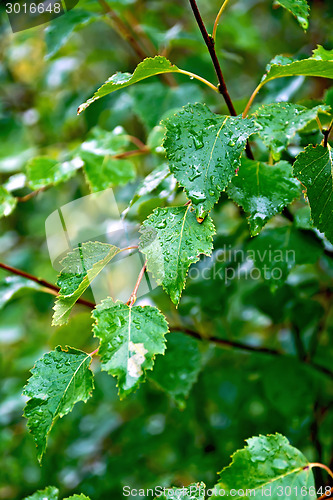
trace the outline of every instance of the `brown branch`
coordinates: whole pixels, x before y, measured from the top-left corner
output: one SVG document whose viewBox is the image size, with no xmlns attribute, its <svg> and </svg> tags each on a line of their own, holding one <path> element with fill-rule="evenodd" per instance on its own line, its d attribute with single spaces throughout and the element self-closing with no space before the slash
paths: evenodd
<svg viewBox="0 0 333 500">
<path fill-rule="evenodd" d="M 320 497 L 319 496 L 318 500 L 322 500 L 326 499 L 328 500 L 333 497 L 330 496 L 333 494 L 333 487 L 331 487 L 330 491 L 324 494 Z"/>
<path fill-rule="evenodd" d="M 219 338 L 215 336 L 205 337 L 201 336 L 199 332 L 190 329 L 185 327 L 175 326 L 170 326 L 170 331 L 175 331 L 182 332 L 201 341 L 205 341 L 217 344 L 218 346 L 236 349 L 254 353 L 271 355 L 276 356 L 285 356 L 284 352 L 270 348 L 253 346 L 239 342 Z M 45 280 L 39 278 L 26 272 L 0 262 L 0 268 L 19 276 L 23 277 L 38 284 L 47 289 L 58 294 L 60 289 L 59 287 Z M 147 263 L 146 261 L 141 270 L 133 291 L 127 303 L 127 304 L 132 306 L 134 304 L 137 297 L 137 292 L 145 272 Z M 333 379 L 333 372 L 327 368 L 320 365 L 308 359 L 307 359 L 302 361 L 302 362 L 315 369 L 323 373 Z M 91 308 L 89 309 L 95 309 L 96 303 L 80 298 L 76 302 Z M 129 247 L 123 250 L 128 250 L 136 247 Z"/>
<path fill-rule="evenodd" d="M 137 298 L 137 292 L 143 277 L 146 270 L 147 262 L 146 260 L 140 272 L 136 283 L 133 291 L 126 305 L 133 306 Z"/>
<path fill-rule="evenodd" d="M 228 91 L 224 78 L 220 64 L 216 53 L 215 46 L 215 42 L 213 37 L 209 35 L 206 28 L 197 5 L 196 0 L 189 0 L 192 10 L 199 28 L 212 60 L 214 67 L 218 80 L 218 89 L 220 93 L 223 97 L 228 108 L 230 115 L 237 116 L 237 113 L 234 106 Z M 252 151 L 248 141 L 247 140 L 246 149 L 246 153 L 249 159 L 254 159 Z"/>
<path fill-rule="evenodd" d="M 326 147 L 328 146 L 328 142 L 329 136 L 333 128 L 333 120 L 332 122 L 328 129 L 323 129 L 322 132 L 324 136 L 323 146 Z"/>
<path fill-rule="evenodd" d="M 182 332 L 199 340 L 214 343 L 221 347 L 234 348 L 239 350 L 243 350 L 249 352 L 261 354 L 266 354 L 276 356 L 287 356 L 284 352 L 274 349 L 265 347 L 259 347 L 241 343 L 236 341 L 232 341 L 213 336 L 205 337 L 200 335 L 200 333 L 196 331 L 190 329 L 177 326 L 170 326 L 170 331 L 177 331 Z M 307 365 L 328 376 L 333 379 L 333 371 L 310 360 L 301 360 L 301 362 Z"/>
<path fill-rule="evenodd" d="M 11 273 L 22 277 L 28 280 L 32 281 L 53 292 L 59 293 L 60 287 L 49 282 L 45 280 L 39 278 L 26 272 L 5 264 L 0 262 L 0 268 L 5 270 Z M 86 300 L 82 298 L 78 298 L 77 302 L 90 308 L 94 308 L 96 304 L 90 301 Z"/>
<path fill-rule="evenodd" d="M 135 156 L 149 153 L 150 152 L 150 148 L 145 146 L 145 148 L 141 148 L 139 149 L 122 152 L 112 156 L 113 159 L 124 159 L 133 156 Z"/>
<path fill-rule="evenodd" d="M 17 201 L 20 202 L 26 202 L 38 195 L 40 193 L 48 189 L 50 187 L 48 186 L 44 186 L 40 188 L 31 192 L 24 196 L 20 197 L 16 197 Z"/>
</svg>

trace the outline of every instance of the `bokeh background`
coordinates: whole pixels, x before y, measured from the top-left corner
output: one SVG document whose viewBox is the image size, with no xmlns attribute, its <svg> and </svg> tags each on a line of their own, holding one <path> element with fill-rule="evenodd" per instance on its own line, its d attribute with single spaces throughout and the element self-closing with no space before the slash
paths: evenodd
<svg viewBox="0 0 333 500">
<path fill-rule="evenodd" d="M 333 341 L 332 287 L 333 269 L 332 248 L 316 234 L 322 249 L 315 263 L 300 263 L 291 269 L 287 281 L 277 286 L 262 279 L 254 280 L 242 277 L 226 284 L 219 279 L 191 276 L 177 311 L 160 288 L 153 291 L 149 299 L 165 313 L 172 325 L 225 339 L 283 350 L 287 356 L 253 353 L 199 341 L 176 331 L 170 333 L 170 346 L 182 345 L 183 353 L 197 368 L 194 372 L 195 383 L 186 401 L 177 402 L 150 379 L 122 403 L 118 399 L 115 380 L 101 371 L 97 360 L 92 365 L 97 379 L 94 395 L 86 404 L 80 403 L 53 428 L 42 467 L 37 463 L 35 447 L 22 414 L 25 402 L 21 394 L 35 360 L 60 343 L 91 351 L 97 345 L 91 334 L 90 311 L 78 305 L 68 326 L 50 327 L 54 296 L 25 287 L 7 302 L 8 281 L 0 287 L 1 406 L 0 415 L 0 499 L 19 499 L 49 484 L 59 487 L 61 497 L 80 491 L 93 499 L 122 498 L 122 486 L 145 488 L 160 485 L 185 485 L 202 479 L 210 488 L 217 480 L 217 472 L 229 463 L 229 456 L 251 435 L 281 432 L 311 460 L 333 465 L 332 379 L 298 359 L 297 341 L 300 337 L 318 365 L 332 367 Z M 165 159 L 159 147 L 163 131 L 158 125 L 162 117 L 188 102 L 205 102 L 216 112 L 227 113 L 222 98 L 197 82 L 179 74 L 167 80 L 156 78 L 98 101 L 78 117 L 75 109 L 115 71 L 132 71 L 140 60 L 101 1 L 80 0 L 78 7 L 53 23 L 13 34 L 5 13 L 1 12 L 0 41 L 0 181 L 21 198 L 29 193 L 24 176 L 27 160 L 42 155 L 62 159 L 76 149 L 96 126 L 108 131 L 122 125 L 126 133 L 158 148 L 154 154 L 132 157 L 137 177 L 127 185 L 113 186 L 122 211 L 127 207 L 140 180 Z M 216 48 L 236 110 L 241 112 L 271 58 L 282 53 L 305 57 L 318 44 L 333 49 L 333 5 L 331 0 L 311 1 L 310 27 L 306 34 L 289 13 L 266 0 L 231 0 L 218 28 Z M 211 63 L 187 1 L 107 0 L 107 5 L 134 31 L 146 55 L 163 54 L 178 66 L 217 83 Z M 55 283 L 57 273 L 50 263 L 45 236 L 45 220 L 56 208 L 90 193 L 82 171 L 73 178 L 17 205 L 13 214 L 0 220 L 0 260 Z M 250 238 L 245 216 L 224 196 L 212 215 L 218 228 L 214 248 L 246 249 Z M 266 86 L 258 98 L 258 103 L 279 100 L 323 102 L 330 82 L 305 78 L 281 79 Z M 157 206 L 182 203 L 186 198 L 169 181 L 133 205 L 129 217 L 138 223 Z M 291 159 L 304 143 L 321 141 L 315 127 L 297 136 L 284 158 Z M 291 209 L 299 228 L 311 233 L 305 202 L 298 201 Z M 216 0 L 198 2 L 210 31 L 220 4 Z M 269 225 L 277 228 L 291 222 L 277 215 Z M 166 359 L 156 361 L 156 369 L 173 371 Z M 257 142 L 256 155 L 265 159 L 264 148 Z M 223 271 L 228 262 L 216 263 Z M 319 474 L 318 485 L 327 480 Z M 303 240 L 296 243 L 301 254 Z M 0 272 L 2 281 L 9 273 Z M 208 266 L 206 261 L 196 266 Z"/>
</svg>

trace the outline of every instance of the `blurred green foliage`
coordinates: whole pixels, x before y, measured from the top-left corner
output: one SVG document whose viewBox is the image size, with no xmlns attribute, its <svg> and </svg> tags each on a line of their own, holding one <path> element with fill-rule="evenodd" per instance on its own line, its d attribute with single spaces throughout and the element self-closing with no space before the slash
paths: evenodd
<svg viewBox="0 0 333 500">
<path fill-rule="evenodd" d="M 332 284 L 333 280 L 332 246 L 311 226 L 306 202 L 298 200 L 289 208 L 294 217 L 296 262 L 283 269 L 285 279 L 278 286 L 266 279 L 249 276 L 245 262 L 240 269 L 241 257 L 254 245 L 280 244 L 277 237 L 292 223 L 280 215 L 275 216 L 258 239 L 251 240 L 245 215 L 224 195 L 212 213 L 217 230 L 213 259 L 204 258 L 194 266 L 178 310 L 159 287 L 149 295 L 173 325 L 225 340 L 285 352 L 285 357 L 192 340 L 193 363 L 200 363 L 201 371 L 182 411 L 177 403 L 178 392 L 170 398 L 153 376 L 133 395 L 119 402 L 115 380 L 101 371 L 98 360 L 91 365 L 96 377 L 94 396 L 86 404 L 80 403 L 53 428 L 41 468 L 36 459 L 36 449 L 22 416 L 25 400 L 21 394 L 32 366 L 46 351 L 65 344 L 90 352 L 97 346 L 92 337 L 90 311 L 78 304 L 68 326 L 50 327 L 54 296 L 25 288 L 14 294 L 7 304 L 8 295 L 0 295 L 1 397 L 0 422 L 0 499 L 19 499 L 51 484 L 60 489 L 60 497 L 82 492 L 94 500 L 121 497 L 123 485 L 140 488 L 188 484 L 200 479 L 210 486 L 217 482 L 216 472 L 229 462 L 229 456 L 251 435 L 281 432 L 311 460 L 333 465 L 332 379 L 324 370 L 332 366 L 333 342 Z M 183 75 L 174 75 L 178 87 L 170 87 L 159 77 L 98 101 L 78 117 L 76 108 L 116 71 L 132 72 L 140 60 L 97 1 L 81 0 L 76 9 L 48 25 L 12 34 L 5 12 L 1 12 L 0 41 L 0 180 L 7 190 L 22 198 L 30 192 L 24 178 L 28 161 L 43 155 L 62 163 L 73 157 L 95 127 L 109 131 L 121 125 L 127 134 L 154 145 L 154 154 L 131 157 L 137 175 L 134 182 L 114 188 L 123 210 L 128 206 L 142 178 L 165 161 L 160 146 L 163 132 L 157 127 L 161 118 L 190 102 L 205 102 L 216 112 L 227 113 L 222 97 Z M 308 56 L 317 44 L 333 49 L 333 5 L 331 0 L 312 1 L 309 30 L 306 34 L 289 13 L 266 0 L 234 0 L 223 15 L 217 34 L 217 51 L 237 112 L 241 112 L 265 70 L 266 64 L 277 54 Z M 179 2 L 148 0 L 108 1 L 120 18 L 131 24 L 147 55 L 153 51 L 167 56 L 172 63 L 216 83 L 212 65 L 186 1 Z M 81 169 L 73 178 L 19 204 L 10 216 L 0 219 L 0 260 L 55 283 L 57 274 L 50 264 L 45 237 L 45 218 L 60 206 L 90 193 Z M 291 78 L 267 83 L 256 104 L 286 100 L 301 104 L 310 98 L 322 103 L 328 83 L 323 79 Z M 133 206 L 128 216 L 139 223 L 169 198 L 175 204 L 185 203 L 184 195 L 167 176 L 152 192 L 147 192 Z M 306 144 L 321 142 L 320 134 L 312 127 L 297 135 L 281 159 L 288 160 Z M 220 4 L 215 1 L 198 2 L 210 31 Z M 267 160 L 263 146 L 259 141 L 254 149 L 257 160 Z M 156 359 L 156 368 L 163 375 L 163 359 Z M 172 331 L 170 345 L 183 333 Z M 317 476 L 319 484 L 325 484 L 326 478 Z M 325 102 L 332 103 L 332 91 Z M 234 270 L 236 278 L 227 280 Z M 1 279 L 9 275 L 1 270 Z"/>
</svg>

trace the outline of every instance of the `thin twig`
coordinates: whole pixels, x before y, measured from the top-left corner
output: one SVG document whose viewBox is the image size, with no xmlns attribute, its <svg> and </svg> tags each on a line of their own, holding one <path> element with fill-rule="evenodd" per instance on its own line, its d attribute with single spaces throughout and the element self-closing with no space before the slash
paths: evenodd
<svg viewBox="0 0 333 500">
<path fill-rule="evenodd" d="M 322 500 L 331 498 L 331 496 L 333 493 L 333 487 L 331 487 L 330 490 L 331 491 L 329 491 L 321 496 L 321 497 L 318 498 L 318 500 Z"/>
<path fill-rule="evenodd" d="M 26 279 L 34 282 L 38 284 L 47 290 L 49 290 L 52 295 L 58 295 L 61 288 L 54 284 L 43 279 L 41 279 L 36 276 L 16 268 L 6 264 L 0 262 L 0 268 L 11 273 L 22 277 Z M 88 307 L 94 309 L 97 303 L 82 298 L 80 297 L 76 302 Z M 121 251 L 125 251 L 137 249 L 139 247 L 136 245 L 121 249 Z"/>
<path fill-rule="evenodd" d="M 186 328 L 178 326 L 170 326 L 170 331 L 177 331 L 182 332 L 199 340 L 217 344 L 218 346 L 225 347 L 233 348 L 250 352 L 254 352 L 260 354 L 266 354 L 276 356 L 287 356 L 284 352 L 274 349 L 265 347 L 259 347 L 241 343 L 236 341 L 232 341 L 213 336 L 202 336 L 199 332 Z M 311 367 L 333 379 L 333 372 L 327 368 L 317 364 L 310 360 L 303 360 L 302 363 L 306 364 Z"/>
<path fill-rule="evenodd" d="M 317 467 L 318 467 L 325 470 L 330 476 L 333 480 L 333 473 L 328 466 L 325 465 L 321 463 L 310 463 L 309 466 L 310 468 Z"/>
<path fill-rule="evenodd" d="M 132 293 L 128 301 L 127 300 L 127 305 L 132 306 L 133 306 L 137 298 L 137 292 L 143 277 L 146 270 L 147 262 L 146 260 L 140 272 L 136 283 Z"/>
<path fill-rule="evenodd" d="M 39 193 L 43 192 L 49 188 L 49 186 L 44 186 L 40 188 L 31 192 L 24 196 L 20 197 L 16 197 L 17 201 L 20 202 L 26 202 L 38 195 Z"/>
<path fill-rule="evenodd" d="M 138 149 L 143 149 L 144 151 L 147 147 L 146 144 L 142 142 L 139 138 L 136 137 L 131 135 L 127 135 L 127 137 L 133 144 L 137 146 Z"/>
<path fill-rule="evenodd" d="M 232 102 L 226 86 L 222 71 L 216 54 L 215 47 L 214 39 L 208 34 L 197 5 L 196 0 L 189 0 L 194 15 L 206 45 L 210 54 L 219 83 L 218 88 L 220 92 L 224 98 L 227 105 L 229 111 L 232 116 L 237 116 L 237 113 Z"/>
<path fill-rule="evenodd" d="M 215 49 L 215 42 L 212 36 L 209 35 L 206 28 L 197 5 L 196 0 L 189 0 L 191 7 L 199 28 L 212 60 L 214 67 L 218 80 L 218 91 L 223 97 L 225 101 L 229 111 L 230 115 L 237 116 L 237 113 L 235 109 L 227 88 L 220 65 Z M 254 159 L 252 151 L 248 141 L 247 140 L 246 151 L 247 156 L 251 159 Z"/>
<path fill-rule="evenodd" d="M 198 80 L 199 81 L 200 81 L 211 88 L 212 89 L 217 92 L 219 92 L 219 88 L 212 84 L 212 83 L 196 74 L 185 70 L 179 69 L 179 73 L 181 73 L 185 75 L 190 76 L 191 80 L 193 78 Z"/>
<path fill-rule="evenodd" d="M 92 357 L 96 354 L 97 354 L 99 350 L 99 346 L 98 348 L 93 351 L 94 352 L 89 353 L 89 356 Z"/>
<path fill-rule="evenodd" d="M 146 148 L 142 148 L 134 150 L 127 151 L 110 156 L 114 159 L 123 159 L 134 156 L 141 155 L 149 153 L 151 151 L 149 147 L 144 147 Z"/>
<path fill-rule="evenodd" d="M 261 354 L 266 354 L 276 356 L 285 356 L 284 352 L 270 348 L 253 346 L 235 341 L 222 339 L 214 336 L 208 337 L 204 337 L 198 332 L 185 327 L 177 326 L 170 326 L 170 331 L 178 331 L 188 335 L 199 340 L 214 343 L 222 347 L 233 348 L 249 352 Z M 3 263 L 0 263 L 0 268 L 10 272 L 13 274 L 21 276 L 29 280 L 37 283 L 53 292 L 59 293 L 60 288 L 53 284 L 23 271 L 7 265 Z M 140 272 L 133 291 L 127 304 L 131 306 L 135 303 L 139 286 L 146 270 L 147 261 L 146 261 Z M 307 359 L 302 361 L 302 362 L 315 369 L 323 373 L 333 379 L 333 372 L 327 368 L 317 364 L 310 360 Z M 96 303 L 80 298 L 76 302 L 93 309 L 96 307 Z M 121 251 L 137 249 L 137 245 L 132 247 L 125 248 Z M 320 467 L 323 464 L 314 464 L 312 465 Z"/>
<path fill-rule="evenodd" d="M 227 5 L 229 0 L 224 0 L 224 1 L 217 15 L 215 20 L 212 34 L 212 38 L 213 38 L 215 42 L 216 39 L 216 33 L 219 21 L 221 17 L 221 16 L 225 9 Z"/>
<path fill-rule="evenodd" d="M 53 292 L 59 293 L 60 287 L 49 282 L 43 279 L 41 279 L 31 274 L 0 262 L 0 268 L 1 268 L 11 273 L 22 277 L 28 280 L 32 281 Z M 82 298 L 78 298 L 77 302 L 90 308 L 94 308 L 96 304 L 90 301 L 86 300 Z"/>
<path fill-rule="evenodd" d="M 323 136 L 324 134 L 323 146 L 326 147 L 328 146 L 328 142 L 329 136 L 333 128 L 333 121 L 332 121 L 328 129 L 324 130 L 323 128 L 322 130 Z"/>
</svg>

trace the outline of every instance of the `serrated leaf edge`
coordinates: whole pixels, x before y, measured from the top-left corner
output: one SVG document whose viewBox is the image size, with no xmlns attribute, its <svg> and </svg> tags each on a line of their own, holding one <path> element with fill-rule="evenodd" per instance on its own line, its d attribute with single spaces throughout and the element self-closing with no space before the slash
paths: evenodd
<svg viewBox="0 0 333 500">
<path fill-rule="evenodd" d="M 212 246 L 211 250 L 208 252 L 200 252 L 197 256 L 195 260 L 189 264 L 185 277 L 182 289 L 181 289 L 179 297 L 178 302 L 174 302 L 172 298 L 170 297 L 171 301 L 178 307 L 181 297 L 182 293 L 186 286 L 186 281 L 191 265 L 194 264 L 200 260 L 200 255 L 204 255 L 208 257 L 211 257 L 213 249 L 213 236 L 216 235 L 216 229 L 213 220 L 208 214 L 205 219 L 208 219 L 212 227 L 213 231 L 211 234 L 210 238 Z M 169 292 L 167 290 L 163 283 L 154 273 L 150 266 L 149 260 L 147 258 L 147 269 L 152 275 L 158 285 L 162 287 L 165 292 L 170 296 Z M 147 217 L 146 222 L 153 215 L 155 211 L 159 210 L 162 207 L 158 207 L 153 210 L 153 212 Z M 191 207 L 191 205 L 188 205 L 185 215 L 183 225 L 184 228 L 185 221 L 188 211 Z M 141 225 L 139 231 L 143 235 L 143 229 L 145 221 Z M 140 246 L 141 242 L 141 238 L 140 236 L 139 245 L 139 249 L 146 257 L 146 255 L 143 251 Z M 168 208 L 181 208 L 179 207 L 165 207 Z M 181 244 L 180 242 L 179 249 L 180 249 Z M 179 250 L 178 255 L 179 257 Z"/>
</svg>

